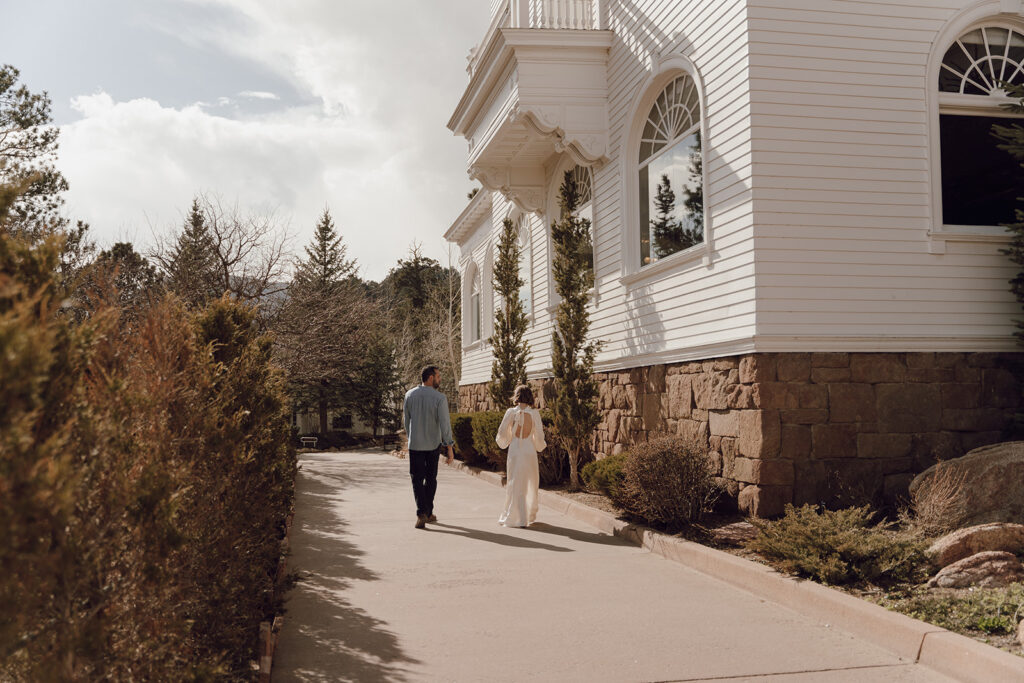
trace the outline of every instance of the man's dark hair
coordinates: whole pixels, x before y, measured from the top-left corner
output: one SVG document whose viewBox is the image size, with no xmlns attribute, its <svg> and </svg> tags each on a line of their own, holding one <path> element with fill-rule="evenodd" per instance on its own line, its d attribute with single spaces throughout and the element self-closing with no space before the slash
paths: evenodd
<svg viewBox="0 0 1024 683">
<path fill-rule="evenodd" d="M 423 368 L 421 372 L 421 382 L 426 383 L 430 377 L 437 373 L 438 369 L 437 366 L 430 365 Z"/>
</svg>

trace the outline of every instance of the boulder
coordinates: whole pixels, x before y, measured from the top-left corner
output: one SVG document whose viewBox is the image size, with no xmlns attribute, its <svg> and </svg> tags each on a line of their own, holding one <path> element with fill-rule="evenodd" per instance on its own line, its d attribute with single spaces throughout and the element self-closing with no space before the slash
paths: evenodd
<svg viewBox="0 0 1024 683">
<path fill-rule="evenodd" d="M 969 586 L 992 587 L 999 587 L 1018 582 L 1024 581 L 1024 564 L 1012 553 L 1000 551 L 986 551 L 967 557 L 947 566 L 928 582 L 928 586 L 934 588 L 960 588 Z"/>
<path fill-rule="evenodd" d="M 1013 553 L 1024 552 L 1024 524 L 999 522 L 988 524 L 978 525 L 956 531 L 937 540 L 929 547 L 927 554 L 938 567 L 945 567 L 964 558 L 986 551 L 1003 551 Z"/>
<path fill-rule="evenodd" d="M 712 538 L 716 544 L 733 547 L 743 547 L 757 536 L 758 530 L 752 523 L 745 521 L 740 521 L 717 528 L 711 531 Z"/>
<path fill-rule="evenodd" d="M 911 496 L 915 496 L 937 476 L 963 476 L 963 481 L 960 519 L 950 520 L 958 527 L 963 527 L 996 522 L 1024 523 L 1024 441 L 996 444 L 975 449 L 961 457 L 940 462 L 921 473 L 911 483 L 909 489 Z"/>
</svg>

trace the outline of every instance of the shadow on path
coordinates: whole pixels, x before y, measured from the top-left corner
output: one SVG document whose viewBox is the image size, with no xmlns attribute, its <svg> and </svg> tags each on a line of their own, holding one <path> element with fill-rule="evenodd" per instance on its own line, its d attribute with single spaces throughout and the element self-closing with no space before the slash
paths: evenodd
<svg viewBox="0 0 1024 683">
<path fill-rule="evenodd" d="M 407 667 L 421 663 L 405 654 L 396 635 L 384 623 L 349 602 L 345 593 L 353 581 L 375 581 L 379 578 L 359 562 L 363 552 L 347 541 L 348 526 L 337 512 L 346 490 L 355 485 L 357 477 L 349 476 L 345 469 L 326 458 L 305 456 L 297 480 L 296 524 L 293 528 L 291 564 L 299 575 L 299 582 L 288 596 L 284 630 L 274 673 L 274 681 L 405 680 Z"/>
<path fill-rule="evenodd" d="M 524 530 L 530 532 L 537 532 L 561 536 L 580 542 L 591 543 L 606 545 L 625 546 L 634 547 L 633 545 L 621 538 L 603 533 L 597 533 L 553 525 L 542 522 L 535 522 Z"/>
<path fill-rule="evenodd" d="M 554 552 L 574 552 L 572 549 L 538 542 L 515 536 L 491 532 L 439 522 L 428 526 L 428 530 L 434 533 L 450 534 L 511 547 L 547 550 Z"/>
</svg>

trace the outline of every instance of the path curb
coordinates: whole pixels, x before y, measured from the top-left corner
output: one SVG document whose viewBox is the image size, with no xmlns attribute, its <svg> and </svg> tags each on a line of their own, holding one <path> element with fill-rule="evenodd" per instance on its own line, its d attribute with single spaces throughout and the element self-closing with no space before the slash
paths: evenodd
<svg viewBox="0 0 1024 683">
<path fill-rule="evenodd" d="M 1024 659 L 967 637 L 915 619 L 808 580 L 798 580 L 784 575 L 764 565 L 712 548 L 664 534 L 645 527 L 620 520 L 609 513 L 576 502 L 552 492 L 541 490 L 538 495 L 540 504 L 613 535 L 618 536 L 657 555 L 718 579 L 860 637 L 907 660 L 919 663 L 940 673 L 968 683 L 1011 683 L 1024 681 Z M 450 467 L 498 486 L 503 482 L 501 474 L 477 469 L 456 460 Z"/>
</svg>

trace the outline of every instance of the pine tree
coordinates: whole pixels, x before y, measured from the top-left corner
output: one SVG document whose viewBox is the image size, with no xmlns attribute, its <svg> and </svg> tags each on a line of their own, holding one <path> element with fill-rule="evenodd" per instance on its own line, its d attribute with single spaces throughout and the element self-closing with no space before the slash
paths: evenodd
<svg viewBox="0 0 1024 683">
<path fill-rule="evenodd" d="M 702 241 L 703 229 L 703 196 L 702 183 L 697 183 L 695 191 L 684 187 L 684 206 L 688 212 L 690 227 L 681 219 L 674 218 L 676 196 L 671 187 L 668 176 L 663 174 L 657 187 L 655 202 L 657 211 L 656 218 L 650 220 L 652 237 L 657 257 L 661 258 L 694 246 Z M 691 155 L 691 178 L 700 173 L 699 155 L 696 161 Z"/>
<path fill-rule="evenodd" d="M 184 301 L 189 308 L 200 309 L 223 294 L 219 286 L 221 279 L 218 272 L 218 262 L 214 240 L 206 224 L 201 206 L 197 197 L 193 202 L 190 212 L 178 237 L 168 256 L 163 262 L 164 278 L 168 289 Z"/>
<path fill-rule="evenodd" d="M 683 205 L 691 219 L 691 227 L 687 235 L 691 241 L 691 245 L 699 243 L 703 240 L 704 226 L 704 200 L 702 151 L 701 136 L 699 131 L 696 135 L 696 146 L 691 149 L 689 174 L 690 174 L 690 186 L 683 188 L 685 197 Z"/>
<path fill-rule="evenodd" d="M 399 376 L 396 361 L 396 349 L 393 341 L 387 334 L 379 334 L 366 344 L 351 393 L 351 407 L 363 421 L 371 425 L 373 436 L 377 436 L 381 427 L 396 427 L 401 414 L 401 408 L 404 387 Z"/>
<path fill-rule="evenodd" d="M 557 310 L 556 325 L 552 338 L 552 363 L 556 395 L 553 400 L 554 428 L 559 439 L 569 454 L 571 487 L 579 487 L 578 466 L 579 458 L 586 448 L 600 420 L 597 404 L 598 386 L 593 377 L 593 367 L 599 343 L 587 340 L 590 324 L 587 308 L 589 291 L 593 283 L 593 273 L 590 266 L 579 254 L 587 252 L 585 246 L 590 239 L 590 221 L 577 215 L 578 189 L 571 172 L 567 172 L 560 189 L 561 220 L 552 223 L 552 242 L 554 247 L 553 274 L 557 292 L 561 299 Z"/>
<path fill-rule="evenodd" d="M 515 386 L 526 382 L 526 365 L 529 358 L 529 345 L 524 339 L 528 321 L 519 293 L 524 284 L 519 271 L 521 257 L 516 226 L 511 219 L 505 217 L 498 247 L 498 254 L 493 273 L 493 287 L 502 299 L 501 307 L 495 312 L 495 333 L 488 341 L 492 345 L 494 360 L 492 364 L 491 381 L 488 388 L 494 402 L 499 408 L 510 407 Z"/>
<path fill-rule="evenodd" d="M 305 248 L 306 258 L 297 268 L 293 284 L 298 287 L 333 288 L 339 283 L 355 275 L 356 265 L 354 260 L 346 260 L 347 247 L 343 243 L 342 237 L 337 234 L 334 223 L 326 207 L 315 230 L 314 242 Z"/>
<path fill-rule="evenodd" d="M 313 241 L 305 249 L 306 258 L 296 263 L 295 276 L 287 291 L 287 299 L 271 324 L 276 336 L 279 362 L 286 368 L 293 396 L 297 405 L 315 405 L 318 412 L 320 434 L 329 431 L 328 411 L 346 404 L 361 362 L 366 340 L 377 324 L 376 306 L 370 301 L 356 277 L 356 261 L 345 259 L 346 249 L 326 208 L 317 226 Z"/>
<path fill-rule="evenodd" d="M 1011 261 L 1023 268 L 1009 282 L 1011 291 L 1020 303 L 1024 306 L 1024 210 L 1019 208 L 1014 211 L 1017 222 L 1006 226 L 1011 235 L 1010 247 L 999 250 L 1009 257 Z M 1009 126 L 993 125 L 993 135 L 1002 142 L 997 147 L 1007 152 L 1024 167 L 1024 127 L 1018 124 L 1013 124 Z M 1018 101 L 1008 108 L 1018 113 L 1024 112 L 1024 86 L 1019 85 L 1003 84 L 1008 94 Z M 1016 321 L 1018 330 L 1015 334 L 1019 344 L 1024 345 L 1024 319 Z"/>
</svg>

